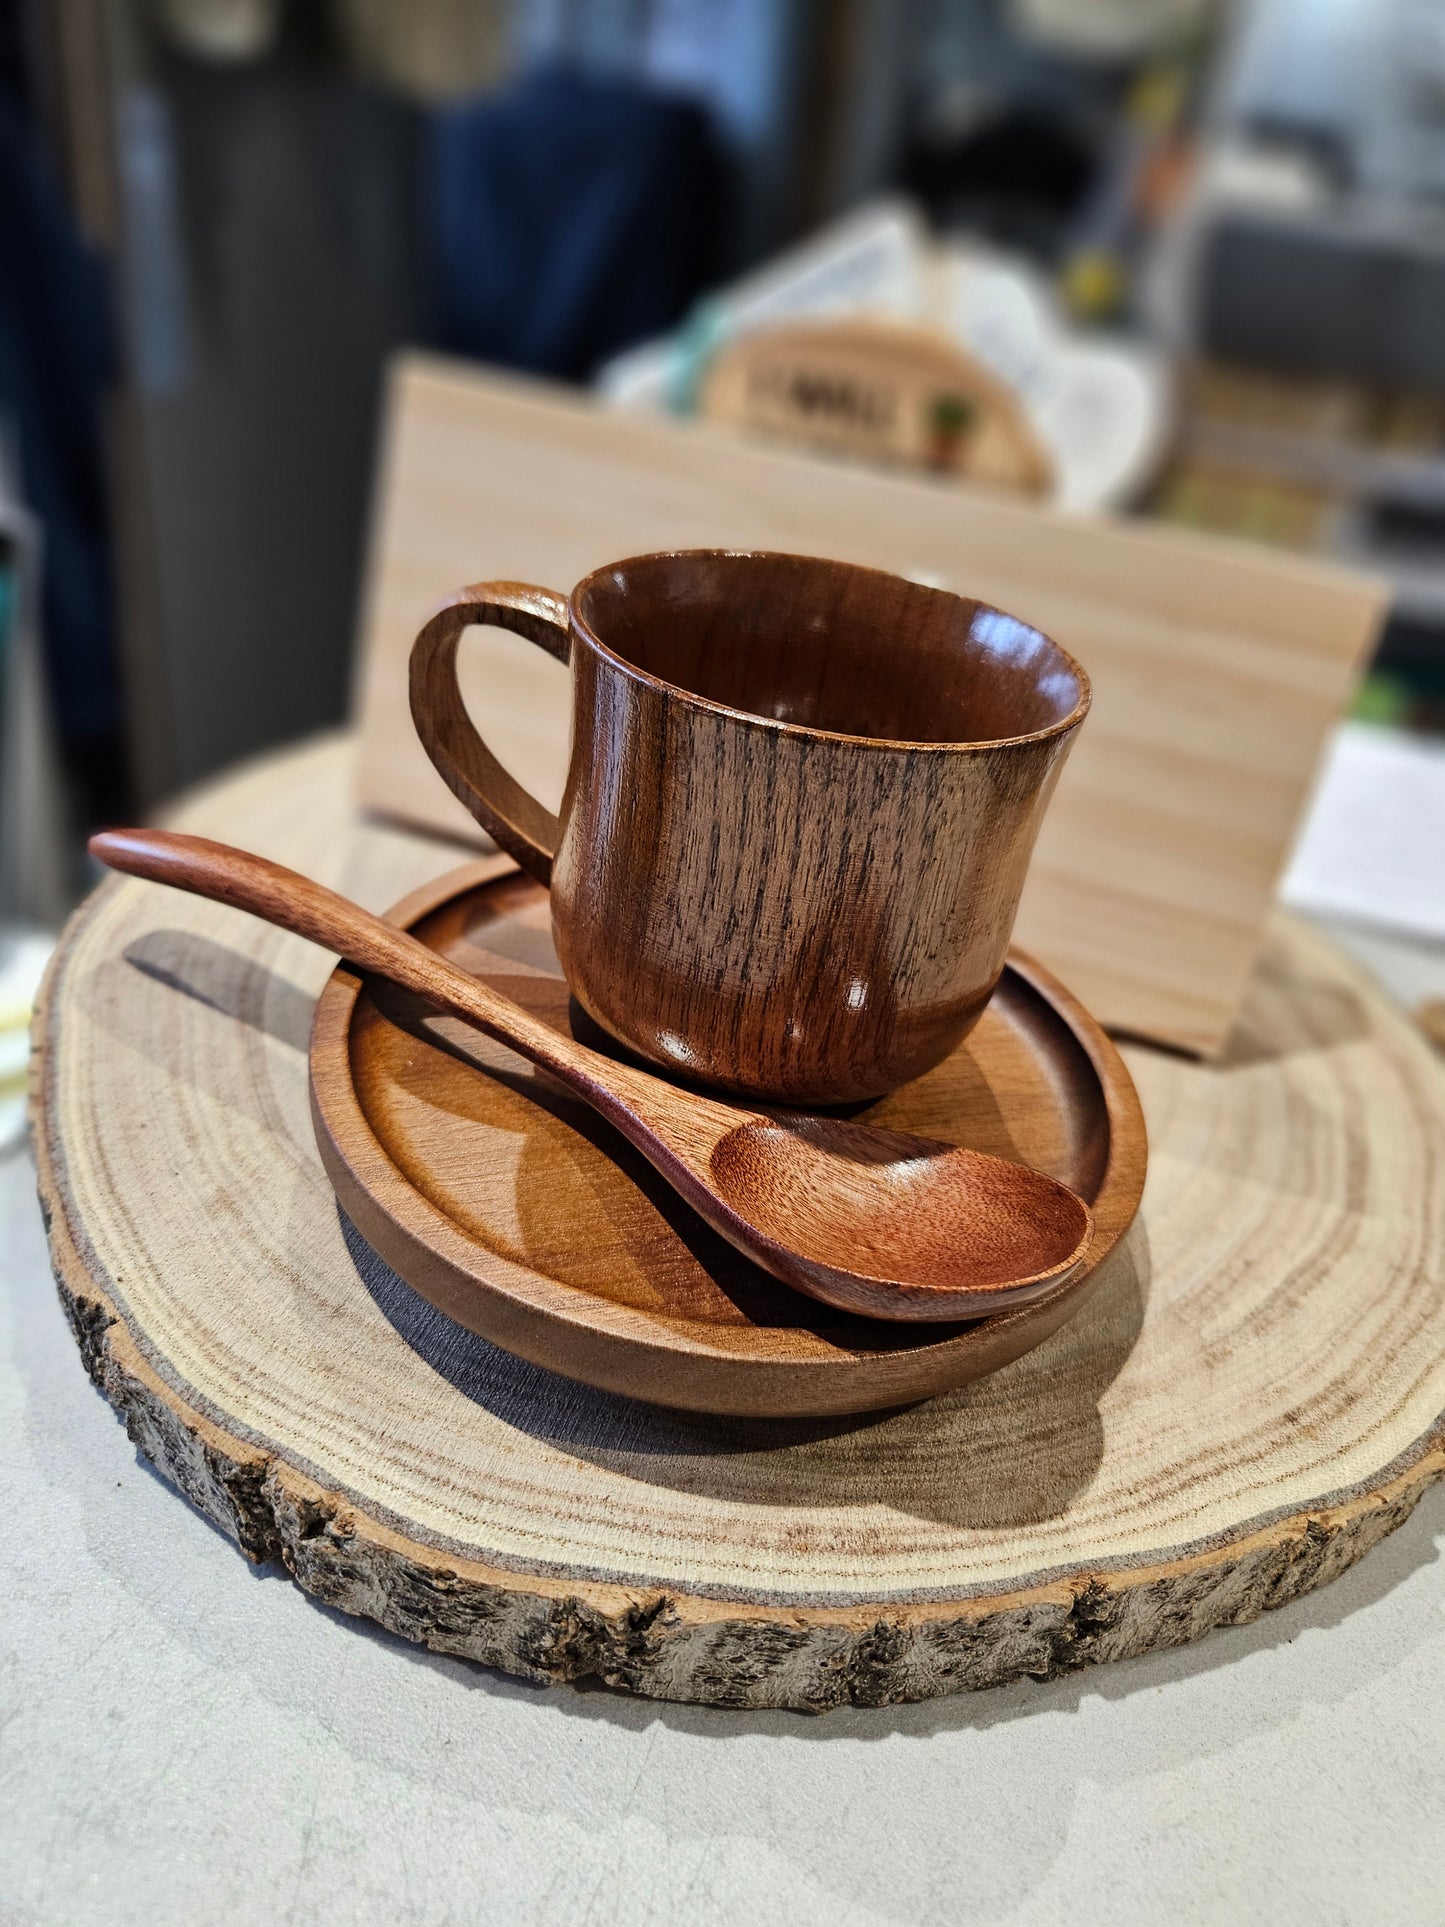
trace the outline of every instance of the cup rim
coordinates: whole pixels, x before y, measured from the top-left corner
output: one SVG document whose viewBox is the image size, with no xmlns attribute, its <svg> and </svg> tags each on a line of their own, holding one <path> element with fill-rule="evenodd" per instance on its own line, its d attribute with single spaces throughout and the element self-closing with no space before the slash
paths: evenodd
<svg viewBox="0 0 1445 1927">
<path fill-rule="evenodd" d="M 634 682 L 708 712 L 776 733 L 829 743 L 853 743 L 876 750 L 957 755 L 1038 744 L 1067 734 L 1081 724 L 1091 708 L 1092 686 L 1087 671 L 1051 636 L 1019 617 L 1009 616 L 1042 638 L 1076 677 L 1079 687 L 1078 701 L 1066 716 L 1038 730 L 1009 737 L 940 742 L 879 737 L 822 729 L 733 707 L 656 676 L 610 648 L 582 616 L 578 600 L 596 579 L 645 563 L 684 559 L 791 561 L 817 563 L 896 581 L 959 601 L 972 600 L 955 590 L 915 582 L 892 571 L 857 563 L 785 551 L 750 548 L 701 547 L 649 551 L 605 563 L 583 575 L 566 598 L 570 621 L 587 643 Z M 975 608 L 1007 616 L 992 603 L 975 601 Z"/>
</svg>

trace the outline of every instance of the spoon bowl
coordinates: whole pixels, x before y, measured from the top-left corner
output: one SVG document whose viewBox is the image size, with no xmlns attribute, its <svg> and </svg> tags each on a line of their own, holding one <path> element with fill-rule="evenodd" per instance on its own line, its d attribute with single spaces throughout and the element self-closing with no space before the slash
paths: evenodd
<svg viewBox="0 0 1445 1927">
<path fill-rule="evenodd" d="M 1055 1178 L 1007 1160 L 849 1121 L 785 1114 L 763 1114 L 674 1086 L 565 1037 L 407 934 L 309 879 L 254 855 L 205 839 L 157 830 L 120 830 L 93 836 L 90 852 L 110 867 L 241 908 L 343 956 L 357 967 L 412 991 L 435 1008 L 462 1018 L 551 1074 L 615 1126 L 716 1231 L 782 1281 L 823 1301 L 866 1316 L 903 1320 L 980 1318 L 1050 1289 L 1080 1266 L 1093 1231 L 1085 1201 Z"/>
<path fill-rule="evenodd" d="M 743 1123 L 718 1141 L 709 1164 L 718 1195 L 768 1246 L 767 1266 L 775 1275 L 843 1309 L 874 1316 L 885 1292 L 894 1318 L 958 1320 L 961 1306 L 986 1295 L 989 1312 L 1028 1300 L 1070 1275 L 1083 1260 L 1094 1228 L 1089 1207 L 1068 1186 L 1032 1169 L 949 1144 L 833 1119 L 800 1116 Z"/>
</svg>

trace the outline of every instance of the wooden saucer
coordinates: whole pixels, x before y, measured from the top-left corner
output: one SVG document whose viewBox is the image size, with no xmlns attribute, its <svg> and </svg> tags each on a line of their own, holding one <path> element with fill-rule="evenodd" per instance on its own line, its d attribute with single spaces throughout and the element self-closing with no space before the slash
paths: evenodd
<svg viewBox="0 0 1445 1927">
<path fill-rule="evenodd" d="M 912 1327 L 851 1317 L 801 1297 L 762 1272 L 705 1227 L 622 1139 L 586 1107 L 509 1051 L 387 987 L 368 988 L 345 966 L 334 971 L 317 1006 L 310 1047 L 311 1104 L 321 1155 L 343 1208 L 369 1243 L 416 1291 L 453 1319 L 525 1359 L 599 1388 L 694 1411 L 793 1417 L 868 1411 L 909 1403 L 986 1375 L 1032 1349 L 1078 1311 L 1139 1205 L 1147 1162 L 1143 1117 L 1127 1068 L 1099 1027 L 1043 968 L 1015 955 L 980 1025 L 942 1067 L 864 1111 L 869 1121 L 1017 1159 L 1064 1179 L 1092 1204 L 1096 1230 L 1084 1268 L 1056 1290 L 1026 1306 L 969 1324 Z M 389 917 L 561 1030 L 569 1026 L 569 999 L 552 944 L 547 892 L 531 879 L 487 863 L 458 870 L 403 899 Z"/>
</svg>

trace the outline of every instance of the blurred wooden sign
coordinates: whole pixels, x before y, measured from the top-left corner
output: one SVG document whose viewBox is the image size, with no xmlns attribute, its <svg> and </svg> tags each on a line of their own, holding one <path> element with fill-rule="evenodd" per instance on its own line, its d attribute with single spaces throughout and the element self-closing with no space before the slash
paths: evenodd
<svg viewBox="0 0 1445 1927">
<path fill-rule="evenodd" d="M 979 363 L 944 338 L 923 329 L 866 320 L 822 321 L 756 329 L 723 348 L 703 375 L 699 409 L 706 418 L 764 432 L 803 445 L 875 461 L 901 463 L 1031 495 L 1046 494 L 1052 482 L 1051 463 L 1015 396 Z"/>
<path fill-rule="evenodd" d="M 769 547 L 866 562 L 987 600 L 1046 630 L 1086 665 L 1095 699 L 1039 838 L 1015 934 L 1110 1026 L 1208 1054 L 1224 1046 L 1326 734 L 1347 699 L 1386 604 L 1381 585 L 1308 560 L 1159 527 L 1058 514 L 1005 496 L 773 450 L 713 427 L 613 413 L 575 395 L 410 355 L 394 368 L 361 639 L 359 796 L 365 806 L 473 843 L 484 839 L 422 752 L 408 714 L 407 663 L 415 631 L 441 598 L 466 582 L 502 577 L 568 589 L 595 565 L 652 549 L 692 546 Z M 462 690 L 498 755 L 553 809 L 560 801 L 570 716 L 564 668 L 521 640 L 489 629 L 466 641 Z"/>
</svg>

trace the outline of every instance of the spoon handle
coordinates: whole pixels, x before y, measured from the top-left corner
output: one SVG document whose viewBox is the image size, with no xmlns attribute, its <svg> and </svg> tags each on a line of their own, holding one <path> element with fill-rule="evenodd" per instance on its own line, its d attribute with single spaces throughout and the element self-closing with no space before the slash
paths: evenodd
<svg viewBox="0 0 1445 1927">
<path fill-rule="evenodd" d="M 554 1075 L 637 1142 L 638 1127 L 648 1134 L 667 1132 L 660 1114 L 672 1092 L 649 1075 L 603 1057 L 552 1029 L 411 936 L 322 885 L 259 856 L 200 837 L 155 829 L 127 829 L 101 832 L 90 839 L 90 852 L 111 868 L 239 908 L 343 956 L 354 965 L 415 993 L 433 1007 L 459 1017 Z M 740 1121 L 740 1114 L 720 1105 L 715 1107 L 727 1128 Z M 711 1109 L 710 1100 L 688 1098 L 690 1109 Z"/>
</svg>

